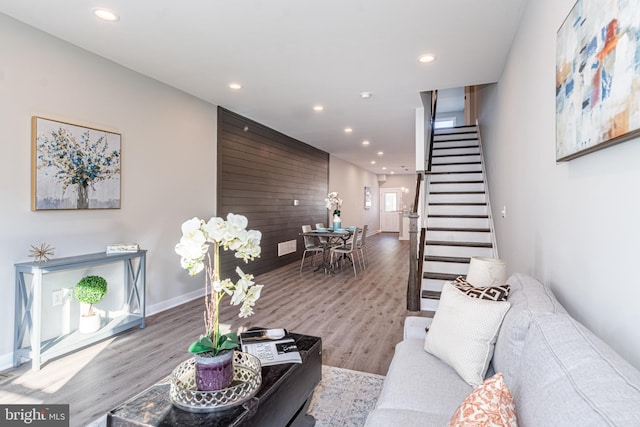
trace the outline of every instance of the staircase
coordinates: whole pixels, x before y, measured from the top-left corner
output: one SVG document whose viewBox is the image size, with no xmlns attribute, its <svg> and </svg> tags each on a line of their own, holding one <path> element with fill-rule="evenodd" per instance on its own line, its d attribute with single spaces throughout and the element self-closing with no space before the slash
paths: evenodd
<svg viewBox="0 0 640 427">
<path fill-rule="evenodd" d="M 492 230 L 490 211 L 486 189 L 482 155 L 476 126 L 463 126 L 436 130 L 433 144 L 432 167 L 428 177 L 426 208 L 426 238 L 421 291 L 421 310 L 434 311 L 436 310 L 444 282 L 466 274 L 471 256 L 497 257 Z"/>
</svg>

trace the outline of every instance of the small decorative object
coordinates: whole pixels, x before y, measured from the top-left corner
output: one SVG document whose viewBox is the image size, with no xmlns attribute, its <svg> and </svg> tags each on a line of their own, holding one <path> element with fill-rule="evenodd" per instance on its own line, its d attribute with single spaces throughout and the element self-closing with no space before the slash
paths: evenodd
<svg viewBox="0 0 640 427">
<path fill-rule="evenodd" d="M 34 258 L 34 262 L 45 262 L 51 259 L 49 258 L 54 255 L 54 247 L 50 247 L 47 243 L 42 243 L 37 247 L 31 244 L 31 248 L 29 252 L 29 255 Z"/>
<path fill-rule="evenodd" d="M 107 254 L 126 253 L 134 253 L 139 251 L 139 245 L 135 243 L 122 243 L 118 244 L 112 244 L 107 246 L 106 251 Z"/>
<path fill-rule="evenodd" d="M 226 409 L 243 403 L 254 396 L 260 388 L 261 382 L 261 364 L 258 358 L 248 353 L 236 351 L 233 354 L 233 383 L 225 389 L 210 391 L 198 391 L 195 381 L 195 359 L 193 358 L 187 360 L 176 367 L 171 374 L 170 399 L 174 405 L 186 411 L 198 413 L 217 411 Z"/>
<path fill-rule="evenodd" d="M 61 122 L 34 116 L 32 120 L 32 182 L 32 210 L 73 209 L 103 209 L 120 208 L 120 157 L 121 135 L 106 131 Z"/>
<path fill-rule="evenodd" d="M 262 285 L 255 284 L 253 275 L 244 273 L 238 266 L 235 272 L 241 277 L 236 284 L 229 279 L 220 280 L 220 249 L 236 251 L 235 256 L 247 262 L 260 256 L 260 245 L 261 233 L 256 230 L 246 230 L 248 222 L 246 217 L 229 213 L 226 221 L 218 217 L 213 217 L 207 222 L 195 217 L 182 224 L 182 238 L 175 248 L 176 253 L 181 256 L 181 266 L 187 270 L 191 276 L 205 270 L 205 309 L 204 313 L 205 333 L 189 347 L 189 352 L 196 354 L 195 367 L 195 377 L 198 390 L 205 391 L 219 390 L 227 387 L 233 379 L 233 366 L 232 362 L 233 350 L 239 347 L 238 337 L 236 333 L 221 334 L 219 322 L 219 304 L 225 295 L 231 295 L 231 305 L 241 305 L 239 317 L 247 317 L 253 314 L 253 307 L 260 296 Z M 218 359 L 205 363 L 202 358 L 216 358 L 224 352 L 230 353 L 231 357 Z M 213 264 L 209 251 L 213 247 Z"/>
<path fill-rule="evenodd" d="M 556 161 L 565 161 L 638 136 L 640 132 L 640 121 L 638 96 L 640 81 L 638 70 L 640 66 L 640 28 L 638 24 L 637 12 L 640 7 L 640 0 L 619 1 L 578 0 L 557 33 L 555 90 L 556 96 Z"/>
<path fill-rule="evenodd" d="M 86 309 L 84 313 L 81 313 L 79 325 L 79 332 L 84 333 L 91 333 L 100 329 L 101 323 L 101 319 L 98 313 L 93 310 L 93 305 L 101 301 L 107 292 L 107 281 L 103 278 L 99 276 L 86 276 L 77 283 L 74 294 L 76 299 L 88 307 Z"/>
<path fill-rule="evenodd" d="M 341 211 L 340 211 L 343 200 L 339 196 L 338 192 L 330 192 L 325 200 L 326 204 L 328 210 L 333 210 L 333 229 L 336 230 L 341 228 L 341 219 L 340 217 Z"/>
</svg>

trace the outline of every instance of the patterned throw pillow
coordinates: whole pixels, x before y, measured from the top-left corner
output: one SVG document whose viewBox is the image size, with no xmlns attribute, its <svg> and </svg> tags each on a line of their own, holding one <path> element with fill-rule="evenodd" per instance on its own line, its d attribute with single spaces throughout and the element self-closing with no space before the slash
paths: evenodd
<svg viewBox="0 0 640 427">
<path fill-rule="evenodd" d="M 517 427 L 517 422 L 515 410 L 515 405 L 510 391 L 505 383 L 501 373 L 498 373 L 489 378 L 471 392 L 460 405 L 450 420 L 449 427 Z"/>
<path fill-rule="evenodd" d="M 463 276 L 458 276 L 453 283 L 452 281 L 453 286 L 470 297 L 481 299 L 496 301 L 506 301 L 510 291 L 510 286 L 506 284 L 505 285 L 489 287 L 476 287 L 469 283 Z"/>
</svg>

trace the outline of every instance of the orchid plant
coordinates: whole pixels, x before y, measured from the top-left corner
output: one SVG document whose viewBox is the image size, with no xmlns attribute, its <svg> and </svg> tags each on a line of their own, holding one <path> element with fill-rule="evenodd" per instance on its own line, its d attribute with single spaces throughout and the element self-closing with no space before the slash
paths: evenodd
<svg viewBox="0 0 640 427">
<path fill-rule="evenodd" d="M 326 206 L 328 210 L 333 210 L 333 215 L 340 215 L 340 211 L 343 200 L 340 198 L 338 192 L 329 192 L 327 198 L 325 198 Z"/>
<path fill-rule="evenodd" d="M 219 322 L 219 305 L 225 294 L 231 297 L 230 305 L 241 305 L 239 317 L 247 317 L 253 314 L 253 307 L 260 296 L 263 285 L 255 284 L 253 275 L 244 273 L 238 266 L 235 271 L 240 278 L 235 284 L 229 279 L 220 280 L 220 249 L 236 251 L 235 257 L 243 259 L 246 263 L 260 256 L 260 249 L 261 232 L 256 230 L 245 230 L 249 222 L 245 216 L 229 213 L 226 220 L 219 217 L 213 217 L 207 222 L 196 217 L 186 221 L 181 226 L 182 236 L 175 248 L 176 253 L 181 256 L 181 266 L 193 276 L 205 270 L 205 308 L 204 315 L 205 333 L 189 347 L 189 352 L 198 354 L 208 352 L 215 356 L 222 351 L 238 348 L 238 337 L 236 333 L 221 334 Z M 209 250 L 212 246 L 213 262 Z"/>
</svg>

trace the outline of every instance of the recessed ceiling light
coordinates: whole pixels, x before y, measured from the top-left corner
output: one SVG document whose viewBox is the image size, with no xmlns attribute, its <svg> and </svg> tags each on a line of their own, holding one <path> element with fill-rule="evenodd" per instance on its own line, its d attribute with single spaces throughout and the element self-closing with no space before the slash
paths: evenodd
<svg viewBox="0 0 640 427">
<path fill-rule="evenodd" d="M 374 165 L 376 164 L 376 161 L 371 161 L 371 164 Z"/>
<path fill-rule="evenodd" d="M 435 61 L 436 57 L 435 55 L 431 54 L 427 54 L 420 56 L 418 59 L 419 62 L 424 63 L 429 63 Z"/>
<path fill-rule="evenodd" d="M 388 168 L 386 167 L 382 167 L 382 170 L 386 170 Z"/>
<path fill-rule="evenodd" d="M 383 156 L 384 155 L 383 151 L 378 151 L 377 154 L 379 156 Z"/>
<path fill-rule="evenodd" d="M 97 8 L 93 10 L 94 15 L 103 20 L 111 22 L 117 21 L 119 20 L 119 16 L 115 13 L 107 9 L 101 8 Z"/>
<path fill-rule="evenodd" d="M 360 97 L 363 99 L 367 99 L 372 97 L 372 93 L 370 92 L 364 91 L 360 93 Z"/>
<path fill-rule="evenodd" d="M 325 108 L 321 105 L 316 105 L 313 107 L 314 111 L 323 111 L 324 109 Z"/>
<path fill-rule="evenodd" d="M 349 127 L 348 127 L 344 129 L 344 132 L 350 134 L 348 133 L 352 133 L 353 129 Z"/>
<path fill-rule="evenodd" d="M 232 83 L 234 82 L 230 83 L 229 83 L 228 87 L 231 89 L 236 90 L 238 90 L 242 88 L 242 85 L 238 83 Z"/>
<path fill-rule="evenodd" d="M 396 172 L 392 171 L 391 170 L 390 174 L 394 174 Z"/>
<path fill-rule="evenodd" d="M 367 146 L 371 143 L 367 140 L 363 140 L 365 141 L 362 141 L 362 145 L 365 146 Z"/>
</svg>

